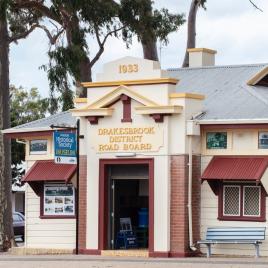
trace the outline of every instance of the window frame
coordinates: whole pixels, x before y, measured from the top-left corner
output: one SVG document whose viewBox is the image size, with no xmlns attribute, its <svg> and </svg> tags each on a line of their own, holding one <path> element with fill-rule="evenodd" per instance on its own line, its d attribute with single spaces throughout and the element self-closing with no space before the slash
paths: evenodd
<svg viewBox="0 0 268 268">
<path fill-rule="evenodd" d="M 73 184 L 70 183 L 66 184 L 62 182 L 54 182 L 56 183 L 50 182 L 52 183 L 43 183 L 41 191 L 40 200 L 40 218 L 43 219 L 72 219 L 76 218 L 76 217 L 77 210 L 76 212 L 77 203 L 76 205 L 77 200 L 76 189 Z M 44 204 L 45 200 L 45 196 L 44 192 L 45 190 L 45 186 L 56 186 L 54 187 L 61 186 L 69 186 L 69 185 L 73 187 L 73 191 L 74 207 L 74 214 L 72 215 L 48 215 L 44 213 L 44 208 L 45 208 Z"/>
<path fill-rule="evenodd" d="M 226 217 L 226 216 L 237 217 L 241 216 L 241 187 L 238 185 L 223 185 L 223 209 L 222 207 L 223 211 L 223 216 Z M 225 209 L 225 189 L 228 187 L 232 187 L 239 188 L 239 215 L 234 215 L 236 214 L 230 215 L 232 214 L 226 214 L 224 213 Z"/>
<path fill-rule="evenodd" d="M 218 220 L 225 221 L 250 221 L 265 222 L 266 220 L 266 197 L 267 195 L 262 185 L 258 185 L 251 183 L 242 183 L 236 182 L 238 183 L 232 182 L 229 183 L 225 182 L 221 182 L 220 185 L 218 199 Z M 253 215 L 253 216 L 248 215 L 244 215 L 244 188 L 246 187 L 259 187 L 260 189 L 259 205 L 260 211 L 260 215 L 258 216 Z M 224 212 L 224 188 L 227 186 L 236 186 L 240 187 L 239 196 L 239 216 L 237 215 L 231 216 L 233 215 L 225 215 Z"/>
<path fill-rule="evenodd" d="M 29 155 L 46 155 L 48 152 L 48 139 L 33 139 L 29 140 Z M 31 143 L 34 141 L 46 141 L 46 150 L 42 151 L 31 151 Z"/>
<path fill-rule="evenodd" d="M 260 135 L 266 133 L 268 134 L 268 131 L 258 131 L 258 149 L 263 150 L 268 150 L 268 145 L 267 148 L 261 148 L 260 146 L 260 142 L 261 140 Z"/>
<path fill-rule="evenodd" d="M 261 198 L 262 200 L 261 186 L 255 186 L 257 185 L 253 186 L 245 185 L 243 187 L 243 208 L 242 213 L 244 214 L 241 214 L 245 217 L 260 217 L 261 215 Z M 259 190 L 259 214 L 258 216 L 254 215 L 245 215 L 245 204 L 244 206 L 245 202 L 245 188 L 250 188 L 248 187 L 254 188 L 258 188 Z"/>
</svg>

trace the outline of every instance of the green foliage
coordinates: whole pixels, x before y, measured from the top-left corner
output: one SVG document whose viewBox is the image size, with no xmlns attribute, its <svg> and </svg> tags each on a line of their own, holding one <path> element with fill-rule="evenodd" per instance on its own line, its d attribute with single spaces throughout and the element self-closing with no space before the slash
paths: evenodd
<svg viewBox="0 0 268 268">
<path fill-rule="evenodd" d="M 177 31 L 181 25 L 185 22 L 185 14 L 171 14 L 168 10 L 164 8 L 159 10 L 153 8 L 153 1 L 149 0 L 121 0 L 121 5 L 120 20 L 127 26 L 123 32 L 123 37 L 127 44 L 131 44 L 133 35 L 137 35 L 139 41 L 144 42 L 157 39 L 166 44 L 168 43 L 168 35 L 172 32 Z"/>
<path fill-rule="evenodd" d="M 205 5 L 207 1 L 208 0 L 201 0 L 200 6 L 205 10 L 206 10 L 206 6 Z"/>
<path fill-rule="evenodd" d="M 11 127 L 13 127 L 33 121 L 44 117 L 48 114 L 49 102 L 47 98 L 42 98 L 36 88 L 32 88 L 30 91 L 27 91 L 22 88 L 17 88 L 11 85 L 10 90 L 11 98 L 10 96 L 11 110 L 10 114 L 11 116 Z M 14 178 L 14 172 L 16 173 L 17 166 L 21 164 L 24 159 L 24 148 L 23 144 L 18 143 L 12 139 L 11 152 L 12 150 L 12 164 L 16 168 L 12 170 Z"/>
<path fill-rule="evenodd" d="M 65 30 L 65 35 L 61 36 L 61 40 L 52 45 L 48 54 L 49 58 L 49 64 L 41 67 L 47 71 L 50 85 L 52 100 L 57 92 L 60 92 L 63 103 L 63 107 L 72 107 L 70 89 L 72 85 L 79 85 L 80 82 L 91 81 L 91 71 L 92 67 L 104 51 L 105 42 L 108 36 L 113 35 L 119 38 L 119 33 L 118 29 L 123 29 L 123 39 L 127 45 L 131 44 L 133 36 L 137 35 L 139 41 L 146 42 L 155 42 L 158 40 L 167 44 L 168 40 L 168 34 L 178 30 L 179 26 L 185 22 L 184 18 L 184 14 L 172 14 L 166 9 L 157 10 L 152 8 L 153 1 L 149 0 L 121 0 L 119 3 L 111 0 L 78 0 L 74 1 L 64 0 L 52 0 L 50 9 L 57 17 L 57 21 L 61 23 Z M 88 37 L 91 37 L 90 41 L 96 41 L 99 46 L 99 51 L 93 56 L 89 52 Z"/>
<path fill-rule="evenodd" d="M 8 8 L 9 0 L 0 0 L 0 20 L 5 19 L 6 17 L 6 12 Z"/>
<path fill-rule="evenodd" d="M 72 100 L 73 96 L 71 89 L 71 85 L 79 85 L 80 82 L 91 81 L 91 68 L 98 59 L 103 50 L 103 46 L 102 41 L 109 32 L 114 30 L 118 25 L 115 18 L 116 16 L 117 4 L 109 0 L 96 1 L 90 0 L 86 1 L 80 0 L 75 1 L 63 0 L 64 1 L 55 0 L 51 2 L 50 10 L 56 16 L 58 21 L 64 29 L 64 34 L 53 45 L 52 43 L 48 53 L 49 59 L 49 64 L 41 67 L 47 71 L 50 86 L 52 102 L 57 92 L 60 92 L 63 110 L 73 108 Z M 97 36 L 97 40 L 99 47 L 99 52 L 94 56 L 89 57 L 89 50 L 87 40 L 87 36 Z M 58 108 L 51 104 L 51 107 Z M 81 95 L 85 96 L 85 92 Z"/>
</svg>

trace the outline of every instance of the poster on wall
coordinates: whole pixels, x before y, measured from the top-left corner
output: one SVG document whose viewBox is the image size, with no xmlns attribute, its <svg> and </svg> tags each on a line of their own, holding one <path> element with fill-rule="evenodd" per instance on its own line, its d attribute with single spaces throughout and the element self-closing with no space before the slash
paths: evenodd
<svg viewBox="0 0 268 268">
<path fill-rule="evenodd" d="M 259 148 L 262 149 L 268 149 L 268 132 L 260 132 L 259 135 Z"/>
<path fill-rule="evenodd" d="M 226 149 L 227 147 L 227 132 L 208 132 L 206 136 L 206 139 L 207 149 Z"/>
<path fill-rule="evenodd" d="M 71 185 L 45 185 L 44 188 L 44 215 L 57 216 L 55 215 L 70 216 L 75 215 L 75 200 L 74 187 Z"/>
<path fill-rule="evenodd" d="M 46 154 L 47 152 L 47 140 L 30 140 L 30 153 L 31 155 L 36 154 Z"/>
</svg>

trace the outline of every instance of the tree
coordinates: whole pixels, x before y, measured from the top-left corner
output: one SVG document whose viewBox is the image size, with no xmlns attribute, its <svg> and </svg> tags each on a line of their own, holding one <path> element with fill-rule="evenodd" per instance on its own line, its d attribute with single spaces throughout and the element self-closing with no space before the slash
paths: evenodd
<svg viewBox="0 0 268 268">
<path fill-rule="evenodd" d="M 3 251 L 10 247 L 10 242 L 13 235 L 11 225 L 12 227 L 11 210 L 11 180 L 9 180 L 10 176 L 10 145 L 8 141 L 4 140 L 3 134 L 1 132 L 0 137 L 0 205 L 0 246 Z M 0 129 L 9 128 L 9 102 L 8 97 L 9 93 L 8 86 L 9 82 L 8 75 L 8 55 L 9 45 L 7 41 L 8 34 L 7 27 L 7 16 L 6 11 L 7 5 L 6 1 L 1 1 L 0 4 Z"/>
<path fill-rule="evenodd" d="M 42 65 L 43 69 L 47 71 L 50 84 L 51 98 L 55 108 L 57 108 L 57 102 L 55 99 L 56 91 L 60 92 L 63 102 L 63 108 L 66 109 L 72 108 L 71 86 L 70 81 L 78 87 L 77 96 L 82 97 L 86 97 L 86 89 L 81 87 L 81 82 L 92 81 L 92 76 L 91 72 L 94 65 L 99 59 L 103 53 L 107 41 L 110 36 L 114 36 L 119 37 L 121 30 L 124 29 L 123 36 L 123 40 L 130 44 L 133 35 L 137 35 L 143 46 L 144 54 L 145 58 L 154 60 L 158 60 L 156 45 L 157 39 L 166 42 L 168 41 L 167 37 L 170 32 L 177 30 L 180 25 L 184 22 L 183 15 L 173 15 L 169 13 L 167 9 L 157 10 L 152 10 L 152 0 L 121 0 L 120 2 L 111 0 L 78 0 L 74 1 L 64 0 L 54 0 L 50 1 L 40 0 L 14 0 L 14 6 L 18 8 L 22 8 L 40 13 L 44 21 L 49 20 L 54 30 L 47 24 L 38 26 L 44 30 L 48 37 L 50 42 L 50 48 L 48 53 L 49 59 L 48 65 Z M 96 54 L 92 55 L 91 45 L 88 41 L 90 37 L 90 43 L 96 42 L 98 47 Z"/>
<path fill-rule="evenodd" d="M 80 97 L 86 97 L 86 89 L 81 87 L 81 82 L 92 81 L 92 69 L 95 63 L 97 62 L 104 51 L 104 46 L 107 41 L 109 36 L 116 35 L 122 28 L 121 22 L 117 19 L 118 9 L 118 5 L 110 0 L 94 1 L 96 0 L 79 0 L 75 1 L 63 0 L 54 0 L 50 1 L 38 0 L 15 0 L 13 6 L 31 11 L 39 12 L 44 20 L 49 19 L 54 28 L 54 34 L 48 25 L 40 25 L 47 35 L 50 42 L 50 48 L 48 53 L 49 59 L 49 64 L 42 67 L 47 71 L 50 84 L 51 96 L 53 100 L 56 91 L 60 92 L 63 102 L 63 111 L 72 107 L 72 101 L 73 97 L 71 93 L 70 80 L 80 89 L 76 94 Z M 96 41 L 98 48 L 96 53 L 93 57 L 86 39 L 90 36 L 92 41 Z M 55 109 L 57 103 L 54 101 Z"/>
<path fill-rule="evenodd" d="M 12 1 L 6 0 L 0 0 L 0 130 L 5 129 L 10 127 L 9 84 L 9 46 L 11 42 L 17 42 L 19 39 L 24 38 L 33 31 L 36 26 L 36 14 L 22 11 L 11 12 L 10 5 Z M 11 244 L 13 240 L 12 214 L 11 203 L 11 170 L 10 147 L 10 141 L 4 138 L 2 132 L 0 132 L 0 208 L 0 250 L 6 250 L 11 247 Z"/>
<path fill-rule="evenodd" d="M 157 40 L 166 44 L 168 43 L 168 35 L 172 32 L 177 31 L 181 25 L 185 22 L 184 14 L 172 14 L 166 9 L 162 9 L 158 10 L 153 8 L 153 1 L 149 0 L 121 0 L 121 9 L 120 18 L 123 24 L 126 26 L 123 30 L 123 38 L 127 43 L 131 43 L 133 35 L 137 36 L 142 45 L 144 58 L 146 59 L 158 61 L 157 44 Z"/>
<path fill-rule="evenodd" d="M 13 127 L 43 118 L 48 114 L 49 108 L 49 98 L 42 98 L 38 92 L 37 88 L 33 88 L 29 91 L 25 90 L 21 87 L 17 88 L 14 86 L 10 87 L 11 104 L 11 108 L 10 112 L 11 116 L 11 127 Z M 24 169 L 21 168 L 22 163 L 25 159 L 25 149 L 23 144 L 12 140 L 11 143 L 11 153 L 12 175 L 12 182 L 18 185 L 21 185 L 20 179 L 24 172 Z"/>
<path fill-rule="evenodd" d="M 187 49 L 196 47 L 196 19 L 198 8 L 201 7 L 205 9 L 205 6 L 206 0 L 192 0 L 188 16 L 187 29 L 187 42 L 185 54 L 184 59 L 182 66 L 183 67 L 189 67 L 189 54 L 187 51 Z"/>
</svg>

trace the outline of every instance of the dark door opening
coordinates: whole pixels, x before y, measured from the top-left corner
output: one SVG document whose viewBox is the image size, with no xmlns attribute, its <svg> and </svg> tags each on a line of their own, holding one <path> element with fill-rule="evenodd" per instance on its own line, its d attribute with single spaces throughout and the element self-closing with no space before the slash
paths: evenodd
<svg viewBox="0 0 268 268">
<path fill-rule="evenodd" d="M 108 206 L 108 224 L 107 228 L 108 240 L 108 249 L 121 249 L 138 248 L 136 249 L 148 248 L 148 239 L 149 233 L 148 226 L 149 204 L 149 167 L 145 164 L 141 164 L 139 165 L 112 165 L 108 167 L 108 183 L 109 187 Z"/>
</svg>

